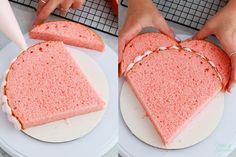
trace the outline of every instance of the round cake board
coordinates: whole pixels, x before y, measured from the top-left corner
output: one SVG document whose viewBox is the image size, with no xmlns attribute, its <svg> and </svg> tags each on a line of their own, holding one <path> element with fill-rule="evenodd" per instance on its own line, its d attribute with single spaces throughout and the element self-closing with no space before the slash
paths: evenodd
<svg viewBox="0 0 236 157">
<path fill-rule="evenodd" d="M 140 140 L 147 144 L 148 144 L 154 147 L 165 149 L 180 149 L 192 146 L 202 141 L 211 135 L 211 134 L 217 126 L 220 121 L 223 114 L 224 108 L 224 94 L 220 93 L 199 113 L 180 133 L 170 144 L 166 145 L 163 144 L 160 137 L 156 131 L 149 118 L 147 117 L 145 112 L 132 90 L 126 81 L 125 81 L 123 85 L 121 90 L 120 101 L 120 109 L 125 123 L 132 133 L 134 135 Z"/>
<path fill-rule="evenodd" d="M 67 46 L 68 50 L 79 66 L 79 67 L 87 77 L 87 78 L 92 85 L 104 100 L 106 105 L 103 110 L 82 115 L 67 119 L 49 123 L 47 124 L 23 130 L 22 131 L 29 136 L 41 141 L 47 142 L 58 143 L 71 141 L 81 137 L 87 134 L 93 130 L 98 124 L 101 120 L 105 111 L 106 107 L 108 103 L 109 93 L 109 89 L 105 74 L 100 67 L 92 58 L 87 55 L 83 53 L 78 52 L 78 50 L 72 47 Z"/>
</svg>

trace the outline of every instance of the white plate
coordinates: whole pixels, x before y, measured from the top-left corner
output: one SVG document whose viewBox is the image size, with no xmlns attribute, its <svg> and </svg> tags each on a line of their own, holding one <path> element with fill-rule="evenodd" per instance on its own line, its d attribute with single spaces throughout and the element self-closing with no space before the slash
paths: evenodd
<svg viewBox="0 0 236 157">
<path fill-rule="evenodd" d="M 79 52 L 89 56 L 97 62 L 104 72 L 108 82 L 109 89 L 114 89 L 109 91 L 109 100 L 107 108 L 101 121 L 96 127 L 95 129 L 85 136 L 73 141 L 65 143 L 56 144 L 41 142 L 30 137 L 19 131 L 15 130 L 12 126 L 7 120 L 6 115 L 0 111 L 0 146 L 12 156 L 23 157 L 27 156 L 30 157 L 43 157 L 41 156 L 49 157 L 54 156 L 61 157 L 68 156 L 72 157 L 79 156 L 101 156 L 104 154 L 116 144 L 118 140 L 117 115 L 117 103 L 118 87 L 116 86 L 117 82 L 117 57 L 114 51 L 106 45 L 105 50 L 103 54 L 89 50 L 80 48 L 76 48 Z M 11 60 L 19 54 L 20 50 L 12 43 L 3 48 L 0 52 L 0 81 L 2 80 L 4 71 L 8 68 Z M 28 34 L 25 38 L 29 46 L 40 41 L 29 39 Z"/>
<path fill-rule="evenodd" d="M 206 156 L 219 157 L 225 157 L 231 153 L 236 146 L 236 127 L 235 123 L 236 115 L 236 88 L 234 88 L 231 94 L 227 93 L 225 94 L 224 107 L 224 113 L 221 120 L 220 120 L 219 124 L 213 133 L 205 140 L 191 147 L 179 150 L 166 150 L 153 147 L 143 142 L 133 135 L 126 125 L 120 113 L 119 128 L 119 148 L 120 154 L 124 157 L 141 157 L 145 156 L 152 157 L 160 156 L 167 157 L 177 157 L 175 156 L 188 157 L 190 156 L 195 157 L 202 156 Z M 119 79 L 119 89 L 121 94 L 122 86 L 124 82 L 124 79 Z M 184 35 L 178 35 L 179 38 L 183 40 L 189 37 Z"/>
<path fill-rule="evenodd" d="M 209 136 L 214 130 L 217 126 L 223 114 L 224 108 L 224 94 L 220 93 L 190 122 L 170 144 L 164 145 L 160 137 L 157 133 L 149 118 L 147 117 L 145 112 L 143 108 L 134 94 L 128 83 L 125 81 L 122 87 L 120 98 L 120 108 L 122 116 L 126 124 L 132 133 L 138 138 L 142 141 L 152 146 L 164 149 L 180 149 L 188 147 L 200 142 Z"/>
</svg>

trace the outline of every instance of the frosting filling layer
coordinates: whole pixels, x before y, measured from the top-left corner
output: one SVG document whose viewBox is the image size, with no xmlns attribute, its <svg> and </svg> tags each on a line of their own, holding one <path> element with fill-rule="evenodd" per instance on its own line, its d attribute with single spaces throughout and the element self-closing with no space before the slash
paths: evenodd
<svg viewBox="0 0 236 157">
<path fill-rule="evenodd" d="M 8 102 L 7 95 L 6 97 L 5 87 L 7 83 L 7 77 L 9 70 L 8 68 L 5 73 L 1 87 L 1 91 L 2 95 L 1 97 L 2 105 L 2 111 L 6 113 L 7 115 L 8 120 L 12 123 L 17 130 L 21 130 L 22 128 L 22 126 L 16 117 L 13 115 L 12 110 L 9 105 Z M 10 65 L 14 63 L 16 59 L 17 58 L 14 58 L 11 63 Z"/>
</svg>

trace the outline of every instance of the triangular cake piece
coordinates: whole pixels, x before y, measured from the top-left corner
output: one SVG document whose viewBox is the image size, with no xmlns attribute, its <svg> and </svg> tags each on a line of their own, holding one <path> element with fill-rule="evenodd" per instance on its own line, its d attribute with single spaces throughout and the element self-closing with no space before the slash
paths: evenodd
<svg viewBox="0 0 236 157">
<path fill-rule="evenodd" d="M 31 38 L 45 40 L 50 41 L 48 40 L 58 41 L 62 41 L 67 44 L 85 48 L 92 49 L 99 51 L 103 51 L 104 49 L 104 44 L 100 36 L 93 31 L 89 28 L 81 24 L 69 21 L 50 21 L 37 26 L 32 29 L 29 34 Z"/>
<path fill-rule="evenodd" d="M 139 36 L 132 40 L 127 46 L 124 51 L 124 56 L 128 57 L 123 59 L 123 72 L 128 82 L 152 123 L 156 130 L 159 134 L 164 144 L 169 144 L 184 128 L 222 89 L 228 82 L 230 74 L 230 59 L 222 50 L 213 44 L 206 41 L 191 41 L 180 44 L 176 43 L 173 40 L 174 46 L 170 44 L 171 39 L 164 35 L 159 33 L 147 33 Z M 150 42 L 147 44 L 142 44 L 148 41 Z M 153 36 L 157 36 L 154 40 Z M 155 43 L 159 41 L 159 45 Z M 155 49 L 154 45 L 158 45 Z M 128 54 L 129 51 L 133 54 Z"/>
<path fill-rule="evenodd" d="M 102 110 L 105 103 L 96 92 L 88 80 L 64 46 L 65 45 L 61 42 L 50 41 L 52 42 L 45 42 L 37 44 L 22 52 L 11 65 L 5 79 L 5 85 L 3 86 L 4 92 L 3 100 L 5 101 L 3 107 L 8 113 L 13 122 L 15 118 L 20 124 L 22 129 L 24 129 L 75 116 L 97 111 Z"/>
</svg>

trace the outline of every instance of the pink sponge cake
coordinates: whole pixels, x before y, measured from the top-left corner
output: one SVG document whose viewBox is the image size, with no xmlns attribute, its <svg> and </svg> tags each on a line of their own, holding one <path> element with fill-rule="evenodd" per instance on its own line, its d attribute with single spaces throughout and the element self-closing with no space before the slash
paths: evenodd
<svg viewBox="0 0 236 157">
<path fill-rule="evenodd" d="M 136 56 L 140 55 L 144 52 L 148 50 L 150 50 L 152 51 L 157 49 L 158 47 L 163 46 L 169 46 L 178 44 L 178 43 L 165 35 L 160 33 L 153 33 L 149 32 L 151 33 L 145 33 L 140 35 L 136 37 L 128 43 L 123 53 L 123 60 L 120 65 L 119 70 L 120 75 L 122 75 L 130 62 L 132 62 L 135 58 Z"/>
<path fill-rule="evenodd" d="M 229 77 L 231 72 L 231 68 L 229 68 L 231 63 L 230 63 L 228 55 L 220 48 L 212 43 L 208 42 L 204 40 L 190 40 L 179 44 L 183 47 L 187 47 L 195 51 L 200 53 L 205 56 L 214 63 L 216 67 L 221 74 L 223 81 L 224 87 L 227 85 Z"/>
<path fill-rule="evenodd" d="M 66 50 L 62 42 L 50 42 L 40 43 L 31 47 L 19 55 L 11 65 L 6 75 L 5 82 L 3 85 L 4 94 L 3 98 L 4 102 L 3 108 L 9 115 L 12 122 L 20 124 L 19 129 L 24 129 L 40 125 L 51 122 L 68 118 L 75 116 L 97 111 L 102 110 L 104 106 L 104 101 L 100 98 L 74 60 Z"/>
<path fill-rule="evenodd" d="M 147 114 L 157 132 L 161 137 L 164 144 L 169 144 L 181 131 L 222 89 L 229 79 L 230 61 L 227 55 L 225 55 L 223 51 L 211 43 L 204 41 L 191 41 L 180 44 L 177 44 L 172 46 L 160 45 L 155 49 L 153 46 L 147 45 L 140 50 L 151 50 L 137 53 L 133 60 L 129 58 L 125 59 L 126 67 L 125 75 L 128 82 Z M 156 39 L 162 39 L 161 43 L 171 44 L 169 38 L 166 42 L 162 41 L 169 37 L 160 38 L 164 36 L 159 33 L 156 36 L 162 35 Z M 137 45 L 143 45 L 142 43 L 130 41 L 132 42 L 134 47 Z M 124 53 L 128 53 L 125 51 L 130 51 L 130 47 L 126 48 Z M 152 35 L 149 40 L 153 40 Z"/>
<path fill-rule="evenodd" d="M 78 23 L 67 21 L 52 21 L 50 22 L 44 23 L 35 27 L 31 30 L 29 34 L 31 38 L 45 40 L 62 41 L 67 44 L 86 48 L 93 49 L 99 51 L 103 51 L 104 47 L 104 44 L 100 36 L 98 35 L 93 31 L 87 27 Z"/>
</svg>

